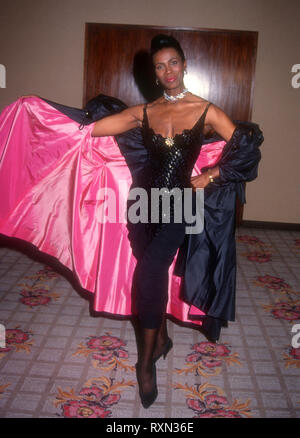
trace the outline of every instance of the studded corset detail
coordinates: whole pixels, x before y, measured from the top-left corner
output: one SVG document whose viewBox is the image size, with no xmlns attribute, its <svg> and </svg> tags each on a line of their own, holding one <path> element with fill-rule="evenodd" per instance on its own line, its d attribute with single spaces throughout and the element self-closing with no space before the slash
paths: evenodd
<svg viewBox="0 0 300 438">
<path fill-rule="evenodd" d="M 190 179 L 193 168 L 200 152 L 203 140 L 203 130 L 205 118 L 210 102 L 197 122 L 191 129 L 186 129 L 172 137 L 164 137 L 160 134 L 155 133 L 152 128 L 150 128 L 146 109 L 147 105 L 144 106 L 144 114 L 142 127 L 145 146 L 148 149 L 150 173 L 149 187 L 166 188 L 170 190 L 175 187 L 182 189 L 186 187 L 191 187 Z"/>
<path fill-rule="evenodd" d="M 209 102 L 203 113 L 194 126 L 190 129 L 186 129 L 172 137 L 164 137 L 160 134 L 156 133 L 149 125 L 147 113 L 147 103 L 144 108 L 142 128 L 144 143 L 148 153 L 147 190 L 155 188 L 172 190 L 174 188 L 179 188 L 183 194 L 183 189 L 191 187 L 190 180 L 193 168 L 200 152 L 203 141 L 203 130 L 205 118 L 210 103 Z M 174 203 L 171 198 L 170 208 L 171 222 L 174 217 Z M 153 224 L 152 231 L 162 227 Z M 163 219 L 160 215 L 160 224 Z"/>
</svg>

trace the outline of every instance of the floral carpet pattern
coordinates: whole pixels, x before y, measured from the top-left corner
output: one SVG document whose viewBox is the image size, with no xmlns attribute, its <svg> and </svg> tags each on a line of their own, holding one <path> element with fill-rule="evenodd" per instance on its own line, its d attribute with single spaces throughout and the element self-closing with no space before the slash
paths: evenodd
<svg viewBox="0 0 300 438">
<path fill-rule="evenodd" d="M 73 389 L 68 392 L 58 388 L 58 394 L 54 403 L 57 406 L 61 405 L 62 415 L 63 417 L 74 418 L 100 418 L 113 417 L 111 408 L 113 405 L 117 405 L 121 398 L 121 392 L 123 388 L 135 386 L 135 381 L 120 382 L 116 382 L 103 376 L 102 377 L 91 379 L 86 383 L 77 397 Z"/>
<path fill-rule="evenodd" d="M 186 356 L 186 365 L 188 366 L 175 370 L 176 373 L 181 374 L 195 373 L 195 375 L 200 375 L 207 377 L 218 375 L 222 370 L 222 361 L 229 365 L 234 363 L 240 365 L 241 365 L 238 359 L 238 353 L 231 354 L 231 349 L 225 344 L 215 344 L 207 341 L 195 344 L 190 348 L 194 351 Z"/>
<path fill-rule="evenodd" d="M 106 371 L 114 370 L 118 368 L 118 367 L 124 369 L 125 371 L 129 370 L 133 372 L 135 368 L 127 363 L 129 355 L 125 349 L 126 343 L 119 338 L 111 336 L 110 333 L 106 333 L 105 335 L 98 337 L 93 336 L 89 337 L 85 345 L 81 344 L 78 346 L 78 350 L 73 355 L 81 354 L 87 357 L 91 352 L 93 357 L 93 367 Z"/>
<path fill-rule="evenodd" d="M 17 352 L 20 351 L 24 351 L 30 353 L 33 342 L 30 338 L 32 337 L 32 333 L 30 331 L 26 332 L 17 327 L 13 329 L 7 328 L 5 333 L 6 347 L 0 348 L 0 359 L 9 352 L 13 349 Z"/>
<path fill-rule="evenodd" d="M 263 230 L 240 227 L 236 234 L 238 263 L 236 309 L 236 320 L 224 328 L 217 344 L 210 343 L 199 330 L 182 326 L 168 319 L 168 331 L 174 345 L 164 361 L 162 357 L 157 363 L 158 399 L 145 411 L 140 403 L 134 365 L 137 358 L 134 329 L 130 321 L 90 314 L 90 304 L 87 297 L 80 295 L 65 278 L 51 267 L 33 259 L 16 249 L 0 247 L 0 323 L 5 330 L 5 342 L 0 343 L 0 417 L 72 418 L 241 418 L 300 417 L 300 334 L 297 338 L 297 324 L 300 328 L 300 233 L 291 231 Z"/>
<path fill-rule="evenodd" d="M 58 274 L 49 266 L 45 266 L 43 270 L 38 270 L 35 274 L 26 276 L 25 275 L 24 279 L 27 283 L 21 283 L 17 285 L 21 287 L 20 294 L 23 297 L 18 300 L 23 304 L 32 308 L 38 306 L 46 305 L 52 301 L 50 300 L 55 300 L 59 299 L 60 295 L 54 292 L 49 292 L 50 285 L 48 280 L 52 278 L 57 278 Z"/>
<path fill-rule="evenodd" d="M 186 402 L 187 406 L 194 412 L 193 418 L 244 418 L 251 417 L 249 405 L 250 401 L 248 399 L 244 404 L 236 400 L 231 404 L 231 406 L 222 389 L 214 385 L 210 385 L 209 383 L 205 383 L 202 385 L 195 385 L 194 387 L 190 387 L 180 384 L 174 385 L 175 389 L 179 389 L 185 392 L 187 397 Z"/>
</svg>

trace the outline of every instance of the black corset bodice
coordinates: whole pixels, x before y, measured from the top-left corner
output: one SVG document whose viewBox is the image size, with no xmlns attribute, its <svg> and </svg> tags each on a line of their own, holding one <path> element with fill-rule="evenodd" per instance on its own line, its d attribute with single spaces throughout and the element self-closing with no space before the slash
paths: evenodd
<svg viewBox="0 0 300 438">
<path fill-rule="evenodd" d="M 142 129 L 145 146 L 148 152 L 149 159 L 148 172 L 148 188 L 166 188 L 169 190 L 176 187 L 182 189 L 191 187 L 190 180 L 193 168 L 200 152 L 203 140 L 203 130 L 205 118 L 210 102 L 193 128 L 183 130 L 181 134 L 177 134 L 172 138 L 168 137 L 164 137 L 160 134 L 155 133 L 149 124 L 146 107 L 144 105 L 144 113 Z"/>
<path fill-rule="evenodd" d="M 158 217 L 158 224 L 148 217 L 147 229 L 151 235 L 155 235 L 167 223 L 176 221 L 175 208 L 181 210 L 181 223 L 185 223 L 183 210 L 184 206 L 184 188 L 191 188 L 190 178 L 196 161 L 200 152 L 203 141 L 203 130 L 205 118 L 210 103 L 209 102 L 200 118 L 192 128 L 183 130 L 181 134 L 176 134 L 173 138 L 165 137 L 157 133 L 149 126 L 149 122 L 147 114 L 147 105 L 144 106 L 144 112 L 142 128 L 144 144 L 148 154 L 148 164 L 145 170 L 145 183 L 144 187 L 148 192 L 148 212 L 156 210 Z M 150 193 L 152 188 L 166 189 L 169 194 L 173 189 L 177 189 L 177 193 L 170 197 L 169 211 L 168 215 L 163 208 L 162 199 L 159 198 L 158 205 L 152 202 Z"/>
</svg>

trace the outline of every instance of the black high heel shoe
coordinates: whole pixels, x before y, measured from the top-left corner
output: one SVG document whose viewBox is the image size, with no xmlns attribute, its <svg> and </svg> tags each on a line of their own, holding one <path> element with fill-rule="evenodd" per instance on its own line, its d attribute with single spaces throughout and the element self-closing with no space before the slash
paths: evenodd
<svg viewBox="0 0 300 438">
<path fill-rule="evenodd" d="M 173 347 L 173 343 L 171 338 L 168 338 L 168 339 L 165 345 L 164 346 L 163 350 L 161 354 L 153 358 L 153 361 L 154 363 L 161 358 L 162 355 L 164 358 L 165 359 L 168 353 L 172 348 Z"/>
<path fill-rule="evenodd" d="M 150 407 L 154 402 L 156 399 L 158 394 L 156 378 L 156 367 L 154 361 L 152 364 L 152 369 L 154 384 L 153 388 L 150 392 L 146 393 L 143 393 L 139 387 L 139 393 L 143 407 L 146 409 Z M 135 364 L 136 371 L 137 373 L 137 365 L 139 364 Z M 139 381 L 138 376 L 137 374 L 137 379 L 139 383 Z"/>
</svg>

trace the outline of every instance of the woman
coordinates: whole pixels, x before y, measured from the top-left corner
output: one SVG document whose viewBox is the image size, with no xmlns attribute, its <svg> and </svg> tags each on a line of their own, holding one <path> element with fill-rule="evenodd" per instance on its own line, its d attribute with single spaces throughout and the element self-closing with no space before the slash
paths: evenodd
<svg viewBox="0 0 300 438">
<path fill-rule="evenodd" d="M 175 187 L 182 189 L 186 187 L 204 188 L 220 175 L 218 166 L 210 169 L 198 176 L 191 178 L 192 169 L 199 154 L 204 134 L 212 129 L 227 141 L 231 138 L 236 126 L 222 110 L 203 99 L 188 92 L 184 85 L 184 76 L 187 66 L 184 54 L 177 40 L 167 35 L 157 35 L 151 41 L 151 54 L 157 82 L 164 88 L 164 95 L 148 105 L 138 105 L 127 109 L 118 114 L 107 117 L 95 123 L 91 136 L 101 136 L 116 135 L 134 128 L 142 127 L 145 145 L 149 153 L 149 165 L 147 171 L 147 188 L 166 188 L 170 190 Z M 172 341 L 168 337 L 164 315 L 167 302 L 168 278 L 168 271 L 177 250 L 184 241 L 186 222 L 174 223 L 174 211 L 169 224 L 150 224 L 146 241 L 136 267 L 136 293 L 137 307 L 140 326 L 141 346 L 138 352 L 138 359 L 136 370 L 140 391 L 140 396 L 144 407 L 149 407 L 157 397 L 156 374 L 155 363 L 162 355 L 166 356 L 172 345 Z"/>
<path fill-rule="evenodd" d="M 236 122 L 237 126 L 217 107 L 190 93 L 184 87 L 185 57 L 177 41 L 165 35 L 159 35 L 152 40 L 151 53 L 157 81 L 164 89 L 164 96 L 148 105 L 139 105 L 129 108 L 116 98 L 100 95 L 89 101 L 85 109 L 72 108 L 43 99 L 32 97 L 21 99 L 7 107 L 0 116 L 0 186 L 11 188 L 2 193 L 0 213 L 0 234 L 28 241 L 41 251 L 53 256 L 74 273 L 83 289 L 94 293 L 94 311 L 118 315 L 139 315 L 138 358 L 136 370 L 143 407 L 150 407 L 157 395 L 155 362 L 162 356 L 166 357 L 173 344 L 167 333 L 165 315 L 168 287 L 168 269 L 179 246 L 168 305 L 168 314 L 181 321 L 199 325 L 210 340 L 217 341 L 224 322 L 235 320 L 235 209 L 236 195 L 245 203 L 243 182 L 255 179 L 260 155 L 259 147 L 263 140 L 262 134 L 257 125 L 249 122 Z M 114 189 L 118 199 L 125 201 L 131 181 L 134 186 L 145 188 L 149 192 L 154 188 L 178 189 L 181 193 L 184 187 L 204 188 L 204 227 L 201 233 L 186 236 L 186 218 L 178 224 L 175 218 L 178 206 L 171 197 L 169 222 L 165 224 L 161 203 L 158 210 L 160 220 L 156 223 L 127 224 L 119 223 L 103 224 L 100 219 L 102 200 L 98 199 L 100 189 Z M 225 141 L 215 138 L 204 141 L 204 134 L 213 128 Z M 196 173 L 200 176 L 190 177 L 196 160 Z M 120 187 L 120 180 L 125 179 L 125 190 Z M 137 300 L 132 300 L 131 283 Z M 51 210 L 50 205 L 55 206 L 55 215 Z M 137 309 L 130 306 L 136 302 Z"/>
</svg>

